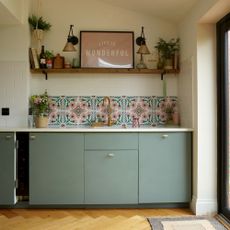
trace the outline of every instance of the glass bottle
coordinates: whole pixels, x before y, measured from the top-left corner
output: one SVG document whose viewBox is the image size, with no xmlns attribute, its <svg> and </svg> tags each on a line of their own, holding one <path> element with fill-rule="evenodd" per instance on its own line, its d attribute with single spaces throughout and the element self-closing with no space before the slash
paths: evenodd
<svg viewBox="0 0 230 230">
<path fill-rule="evenodd" d="M 42 45 L 41 52 L 39 58 L 39 64 L 41 69 L 46 68 L 46 61 L 45 52 L 44 45 Z"/>
<path fill-rule="evenodd" d="M 28 126 L 29 128 L 33 128 L 34 126 L 34 120 L 32 108 L 29 108 L 28 119 Z"/>
</svg>

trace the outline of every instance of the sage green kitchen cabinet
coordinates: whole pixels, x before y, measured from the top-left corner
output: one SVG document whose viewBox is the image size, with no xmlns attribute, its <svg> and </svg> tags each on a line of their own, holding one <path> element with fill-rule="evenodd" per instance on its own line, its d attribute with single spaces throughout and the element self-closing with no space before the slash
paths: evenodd
<svg viewBox="0 0 230 230">
<path fill-rule="evenodd" d="M 77 204 L 92 205 L 111 205 L 173 203 L 188 203 L 191 199 L 191 132 L 133 133 L 55 133 L 51 132 L 39 133 L 30 133 L 30 164 L 29 168 L 30 176 L 29 186 L 30 190 L 30 195 L 29 200 L 31 205 L 71 205 Z"/>
<path fill-rule="evenodd" d="M 29 159 L 30 163 L 29 172 L 30 173 L 29 186 L 30 195 L 29 200 L 30 204 L 34 205 L 45 204 L 47 205 L 52 204 L 82 204 L 84 201 L 84 158 L 83 156 L 84 152 L 84 135 L 80 133 L 30 133 L 30 154 Z"/>
<path fill-rule="evenodd" d="M 16 200 L 16 188 L 15 184 L 16 178 L 16 164 L 15 159 L 16 153 L 15 148 L 14 133 L 9 132 L 11 133 L 0 133 L 0 205 L 11 205 L 15 204 Z"/>
<path fill-rule="evenodd" d="M 105 134 L 95 133 L 97 134 L 86 134 L 85 139 L 85 204 L 138 204 L 138 134 L 107 133 Z"/>
<path fill-rule="evenodd" d="M 191 133 L 184 132 L 172 133 L 141 133 L 139 136 L 139 203 L 185 203 L 190 202 L 191 198 Z"/>
</svg>

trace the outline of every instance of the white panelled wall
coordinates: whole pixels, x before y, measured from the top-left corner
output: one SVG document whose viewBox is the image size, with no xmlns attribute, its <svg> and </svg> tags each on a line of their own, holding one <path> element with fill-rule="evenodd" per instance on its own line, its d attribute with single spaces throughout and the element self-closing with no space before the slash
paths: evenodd
<svg viewBox="0 0 230 230">
<path fill-rule="evenodd" d="M 48 74 L 48 81 L 46 81 L 44 75 L 37 75 L 33 76 L 31 83 L 31 90 L 33 90 L 33 93 L 40 93 L 42 89 L 48 89 L 49 94 L 54 96 L 58 95 L 73 96 L 91 96 L 93 95 L 102 96 L 106 95 L 111 96 L 120 96 L 124 95 L 129 96 L 162 96 L 163 83 L 160 79 L 160 75 L 152 76 L 154 75 L 144 75 L 116 74 L 82 74 L 77 75 L 67 74 L 55 74 L 55 76 Z M 171 96 L 177 96 L 177 85 L 178 77 L 174 75 L 168 75 L 164 77 L 167 79 L 167 94 Z"/>
<path fill-rule="evenodd" d="M 10 112 L 9 116 L 0 116 L 0 127 L 19 127 L 27 125 L 27 116 L 24 115 L 28 113 L 28 104 L 27 100 L 26 100 L 28 96 L 27 91 L 27 80 L 26 75 L 28 67 L 25 62 L 19 61 L 0 61 L 0 68 L 1 72 L 0 77 L 1 87 L 0 94 L 0 102 L 1 108 L 9 108 Z"/>
<path fill-rule="evenodd" d="M 9 11 L 12 12 L 13 17 L 18 18 L 17 24 L 7 25 L 0 25 L 0 94 L 0 127 L 16 127 L 27 126 L 28 103 L 29 89 L 29 76 L 28 49 L 30 42 L 29 32 L 29 28 L 27 22 L 28 13 L 29 5 L 29 0 L 1 0 L 5 5 L 9 7 Z M 10 108 L 10 116 L 1 116 L 2 108 Z"/>
</svg>

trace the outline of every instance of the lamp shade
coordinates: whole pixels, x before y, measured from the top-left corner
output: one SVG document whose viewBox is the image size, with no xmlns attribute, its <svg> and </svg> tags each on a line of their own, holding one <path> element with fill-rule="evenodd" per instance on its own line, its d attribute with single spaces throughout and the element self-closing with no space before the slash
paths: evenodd
<svg viewBox="0 0 230 230">
<path fill-rule="evenodd" d="M 145 43 L 141 45 L 137 52 L 139 54 L 150 54 L 150 52 L 148 48 Z"/>
<path fill-rule="evenodd" d="M 78 39 L 77 37 L 73 35 L 73 25 L 70 25 L 69 33 L 67 38 L 67 42 L 63 50 L 65 52 L 71 52 L 76 51 L 75 47 L 73 46 L 76 45 L 78 43 Z"/>
<path fill-rule="evenodd" d="M 71 52 L 76 51 L 76 50 L 73 44 L 72 43 L 72 42 L 67 41 L 67 42 L 63 50 L 65 52 Z"/>
</svg>

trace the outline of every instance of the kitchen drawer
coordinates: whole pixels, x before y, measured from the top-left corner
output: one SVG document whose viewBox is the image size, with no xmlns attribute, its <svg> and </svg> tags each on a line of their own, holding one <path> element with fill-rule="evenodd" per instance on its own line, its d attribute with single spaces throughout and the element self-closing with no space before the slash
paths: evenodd
<svg viewBox="0 0 230 230">
<path fill-rule="evenodd" d="M 87 150 L 106 149 L 106 150 L 115 149 L 119 150 L 120 149 L 138 149 L 138 134 L 132 133 L 93 133 L 91 134 L 89 133 L 85 135 L 85 149 Z"/>
</svg>

